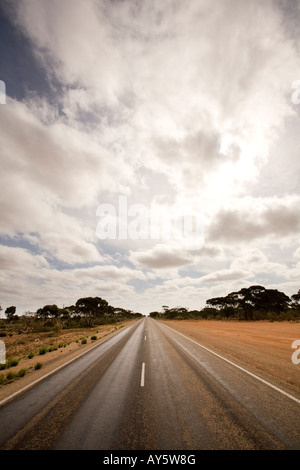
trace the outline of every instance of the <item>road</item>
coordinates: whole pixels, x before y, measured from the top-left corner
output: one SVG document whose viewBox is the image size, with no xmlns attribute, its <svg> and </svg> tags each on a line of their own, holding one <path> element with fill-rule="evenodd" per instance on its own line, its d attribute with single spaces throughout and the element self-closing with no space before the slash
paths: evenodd
<svg viewBox="0 0 300 470">
<path fill-rule="evenodd" d="M 146 317 L 132 324 L 84 355 L 9 401 L 0 407 L 0 449 L 119 450 L 143 450 L 300 449 L 299 401 L 253 376 L 162 323 Z"/>
</svg>

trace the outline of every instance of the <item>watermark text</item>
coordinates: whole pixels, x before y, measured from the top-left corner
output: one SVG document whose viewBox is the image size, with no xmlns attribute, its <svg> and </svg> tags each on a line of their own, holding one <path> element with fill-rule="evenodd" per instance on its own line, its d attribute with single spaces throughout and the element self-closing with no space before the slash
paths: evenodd
<svg viewBox="0 0 300 470">
<path fill-rule="evenodd" d="M 4 81 L 0 80 L 0 104 L 6 104 L 6 86 Z"/>
<path fill-rule="evenodd" d="M 193 250 L 198 250 L 202 248 L 204 243 L 204 218 L 201 213 L 191 209 L 175 206 L 163 206 L 153 205 L 149 208 L 142 203 L 128 205 L 127 197 L 121 195 L 118 199 L 118 205 L 117 209 L 113 204 L 108 203 L 99 205 L 97 209 L 96 214 L 99 219 L 96 230 L 97 237 L 102 240 L 163 240 L 168 241 L 175 240 L 179 240 L 183 242 L 186 249 Z"/>
<path fill-rule="evenodd" d="M 293 104 L 300 104 L 300 80 L 294 80 L 291 85 L 291 86 L 295 91 L 292 93 L 291 98 Z"/>
<path fill-rule="evenodd" d="M 6 349 L 5 344 L 4 342 L 0 340 L 0 364 L 5 364 L 6 362 Z"/>
<path fill-rule="evenodd" d="M 293 364 L 297 365 L 300 364 L 300 340 L 294 340 L 292 344 L 292 348 L 297 350 L 292 354 L 292 360 Z M 299 349 L 296 349 L 297 348 Z"/>
</svg>

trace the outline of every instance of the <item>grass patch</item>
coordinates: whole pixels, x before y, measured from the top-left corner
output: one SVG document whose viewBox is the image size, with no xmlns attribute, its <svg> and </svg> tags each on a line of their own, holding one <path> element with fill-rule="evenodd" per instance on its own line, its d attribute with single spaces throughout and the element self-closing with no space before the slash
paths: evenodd
<svg viewBox="0 0 300 470">
<path fill-rule="evenodd" d="M 15 379 L 16 378 L 16 374 L 14 372 L 10 371 L 9 371 L 6 376 L 6 380 L 9 381 L 11 381 Z"/>
<path fill-rule="evenodd" d="M 44 346 L 40 348 L 39 351 L 39 355 L 43 355 L 45 354 L 49 351 L 48 347 Z"/>
<path fill-rule="evenodd" d="M 27 371 L 27 369 L 20 369 L 18 373 L 18 376 L 19 378 L 24 377 Z"/>
<path fill-rule="evenodd" d="M 14 359 L 9 359 L 8 362 L 8 367 L 14 367 L 18 365 L 19 361 L 20 360 Z"/>
</svg>

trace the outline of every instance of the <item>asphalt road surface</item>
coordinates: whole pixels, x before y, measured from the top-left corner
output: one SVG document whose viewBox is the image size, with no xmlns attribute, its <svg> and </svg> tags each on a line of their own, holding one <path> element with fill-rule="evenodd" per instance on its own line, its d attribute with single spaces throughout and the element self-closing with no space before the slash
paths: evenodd
<svg viewBox="0 0 300 470">
<path fill-rule="evenodd" d="M 87 353 L 1 406 L 0 411 L 0 449 L 127 450 L 171 450 L 300 449 L 300 401 L 275 388 L 161 323 L 149 318 L 136 322 Z"/>
</svg>

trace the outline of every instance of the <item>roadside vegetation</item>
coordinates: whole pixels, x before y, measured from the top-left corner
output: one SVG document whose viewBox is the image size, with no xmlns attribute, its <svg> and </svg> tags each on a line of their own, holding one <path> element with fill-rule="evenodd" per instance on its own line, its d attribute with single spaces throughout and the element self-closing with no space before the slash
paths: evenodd
<svg viewBox="0 0 300 470">
<path fill-rule="evenodd" d="M 27 312 L 22 315 L 17 315 L 15 306 L 8 307 L 5 311 L 6 318 L 0 318 L 0 340 L 4 341 L 6 348 L 6 363 L 0 363 L 0 386 L 16 381 L 31 372 L 40 369 L 45 361 L 51 360 L 57 353 L 61 353 L 75 346 L 79 347 L 91 343 L 115 331 L 131 321 L 141 318 L 142 314 L 121 308 L 116 308 L 109 305 L 107 301 L 99 297 L 80 298 L 73 306 L 61 308 L 54 304 L 41 307 L 35 312 Z"/>
<path fill-rule="evenodd" d="M 14 330 L 19 329 L 19 333 L 38 332 L 51 332 L 54 334 L 61 330 L 84 328 L 91 328 L 97 326 L 118 323 L 125 320 L 132 319 L 137 319 L 143 316 L 141 313 L 136 313 L 130 310 L 109 305 L 107 301 L 99 297 L 88 297 L 81 298 L 73 305 L 67 307 L 59 308 L 56 304 L 46 305 L 40 308 L 35 312 L 27 312 L 21 316 L 17 315 L 15 306 L 8 307 L 5 311 L 6 319 L 0 319 L 0 338 L 6 336 L 10 332 L 12 325 Z"/>
<path fill-rule="evenodd" d="M 161 311 L 155 311 L 150 313 L 150 317 L 168 320 L 172 319 L 181 320 L 191 319 L 236 320 L 256 321 L 258 320 L 281 321 L 300 321 L 300 290 L 295 294 L 290 297 L 283 293 L 275 289 L 267 289 L 259 284 L 248 288 L 243 288 L 239 291 L 230 293 L 223 297 L 217 297 L 206 300 L 206 306 L 200 310 L 190 310 L 184 307 L 180 307 L 170 308 L 164 304 Z"/>
</svg>

